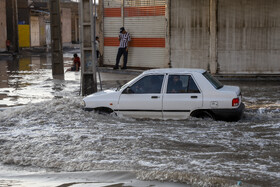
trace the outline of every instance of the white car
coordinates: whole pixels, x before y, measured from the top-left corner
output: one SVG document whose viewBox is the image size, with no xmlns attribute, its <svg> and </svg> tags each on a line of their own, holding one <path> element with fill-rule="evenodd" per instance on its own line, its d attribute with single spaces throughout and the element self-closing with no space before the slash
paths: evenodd
<svg viewBox="0 0 280 187">
<path fill-rule="evenodd" d="M 209 73 L 202 69 L 171 69 L 156 69 L 144 71 L 144 72 L 118 89 L 101 91 L 87 96 L 83 99 L 85 110 L 95 110 L 99 112 L 112 113 L 119 115 L 130 117 L 139 118 L 166 119 L 185 119 L 190 116 L 203 118 L 208 117 L 216 120 L 237 121 L 241 118 L 245 107 L 241 100 L 242 98 L 240 88 L 237 86 L 225 86 Z"/>
</svg>

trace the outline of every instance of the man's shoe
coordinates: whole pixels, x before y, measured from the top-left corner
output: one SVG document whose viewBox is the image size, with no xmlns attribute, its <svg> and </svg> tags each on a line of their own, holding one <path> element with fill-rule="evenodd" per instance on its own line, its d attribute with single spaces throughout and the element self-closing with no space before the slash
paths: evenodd
<svg viewBox="0 0 280 187">
<path fill-rule="evenodd" d="M 118 67 L 114 66 L 113 68 L 114 70 L 118 69 Z"/>
<path fill-rule="evenodd" d="M 120 68 L 123 70 L 128 69 L 125 67 Z"/>
</svg>

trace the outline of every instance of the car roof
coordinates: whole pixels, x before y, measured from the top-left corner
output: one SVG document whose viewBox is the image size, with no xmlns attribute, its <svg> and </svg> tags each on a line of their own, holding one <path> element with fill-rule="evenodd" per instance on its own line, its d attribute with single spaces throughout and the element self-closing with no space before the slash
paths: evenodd
<svg viewBox="0 0 280 187">
<path fill-rule="evenodd" d="M 163 68 L 161 69 L 154 69 L 148 70 L 143 72 L 143 74 L 158 73 L 166 73 L 170 74 L 177 73 L 203 73 L 207 70 L 202 69 L 188 68 Z"/>
</svg>

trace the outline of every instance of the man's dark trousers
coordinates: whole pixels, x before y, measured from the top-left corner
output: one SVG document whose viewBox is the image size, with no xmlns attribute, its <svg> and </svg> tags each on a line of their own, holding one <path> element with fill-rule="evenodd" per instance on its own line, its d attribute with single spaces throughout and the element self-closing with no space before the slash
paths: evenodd
<svg viewBox="0 0 280 187">
<path fill-rule="evenodd" d="M 127 52 L 126 48 L 119 48 L 118 51 L 117 55 L 116 60 L 115 68 L 118 68 L 119 66 L 119 62 L 122 55 L 124 55 L 124 60 L 123 67 L 121 68 L 125 69 L 128 67 L 126 67 L 127 63 L 128 51 Z"/>
</svg>

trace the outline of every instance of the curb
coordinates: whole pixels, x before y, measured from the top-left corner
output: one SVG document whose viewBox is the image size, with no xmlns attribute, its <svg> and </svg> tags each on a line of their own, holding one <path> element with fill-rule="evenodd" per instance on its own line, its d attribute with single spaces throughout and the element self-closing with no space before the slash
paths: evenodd
<svg viewBox="0 0 280 187">
<path fill-rule="evenodd" d="M 242 74 L 227 74 L 229 75 L 223 74 L 218 74 L 214 75 L 218 80 L 225 81 L 280 81 L 280 74 L 266 74 L 262 75 L 258 74 L 250 74 L 246 75 Z M 119 74 L 138 75 L 145 71 L 145 70 L 132 69 L 120 70 L 122 69 L 115 70 L 114 71 L 112 67 L 98 67 L 98 70 L 101 72 L 106 73 Z"/>
<path fill-rule="evenodd" d="M 136 75 L 137 75 L 141 74 L 144 70 L 129 69 L 129 68 L 125 70 L 120 70 L 122 69 L 115 70 L 111 67 L 98 67 L 98 70 L 101 72 L 105 73 L 120 74 Z"/>
</svg>

